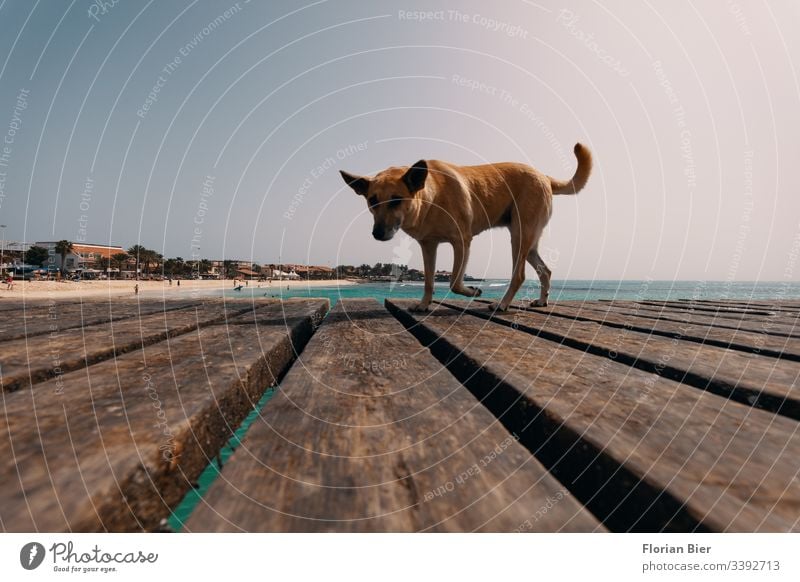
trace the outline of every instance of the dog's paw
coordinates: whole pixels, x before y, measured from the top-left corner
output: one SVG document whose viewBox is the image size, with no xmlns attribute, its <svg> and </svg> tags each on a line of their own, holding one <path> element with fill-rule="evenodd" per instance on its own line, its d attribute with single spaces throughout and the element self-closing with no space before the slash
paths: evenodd
<svg viewBox="0 0 800 582">
<path fill-rule="evenodd" d="M 547 307 L 548 303 L 547 304 L 547 300 L 542 301 L 541 299 L 536 299 L 530 303 L 530 307 Z"/>
<path fill-rule="evenodd" d="M 414 312 L 426 312 L 430 311 L 430 303 L 420 302 L 413 305 L 409 308 L 409 311 Z"/>
<path fill-rule="evenodd" d="M 473 286 L 463 286 L 452 288 L 452 292 L 461 295 L 468 297 L 478 297 L 482 294 L 482 290 Z"/>
<path fill-rule="evenodd" d="M 489 311 L 493 312 L 503 312 L 507 311 L 507 307 L 503 307 L 501 303 L 497 302 L 492 302 L 494 303 L 491 303 L 487 306 Z"/>
</svg>

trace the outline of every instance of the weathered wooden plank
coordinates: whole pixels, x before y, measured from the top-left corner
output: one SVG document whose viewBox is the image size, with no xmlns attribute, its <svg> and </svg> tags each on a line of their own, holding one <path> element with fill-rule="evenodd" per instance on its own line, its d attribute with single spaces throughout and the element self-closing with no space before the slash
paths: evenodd
<svg viewBox="0 0 800 582">
<path fill-rule="evenodd" d="M 675 306 L 661 305 L 644 302 L 616 302 L 610 303 L 611 309 L 619 307 L 636 308 L 645 311 L 650 311 L 658 315 L 683 316 L 688 313 L 695 315 L 705 315 L 719 322 L 730 325 L 738 322 L 779 324 L 793 334 L 800 332 L 800 327 L 794 314 L 772 311 L 755 311 L 726 309 L 718 310 L 696 307 L 694 303 L 683 306 Z"/>
<path fill-rule="evenodd" d="M 623 364 L 441 306 L 428 315 L 408 312 L 409 301 L 388 302 L 392 310 L 431 351 L 466 383 L 509 428 L 515 430 L 552 472 L 614 530 L 794 531 L 799 529 L 800 487 L 796 459 L 800 458 L 800 435 L 795 421 L 742 405 Z"/>
<path fill-rule="evenodd" d="M 639 304 L 658 309 L 669 311 L 675 310 L 696 313 L 705 313 L 714 317 L 738 320 L 761 321 L 767 321 L 778 319 L 789 325 L 797 327 L 800 316 L 800 312 L 774 306 L 768 307 L 758 307 L 738 305 L 728 303 L 719 305 L 706 301 L 688 301 L 684 302 L 676 301 L 638 301 Z"/>
<path fill-rule="evenodd" d="M 67 330 L 118 320 L 190 307 L 202 302 L 196 300 L 192 301 L 165 301 L 155 300 L 139 302 L 135 300 L 103 301 L 94 300 L 76 304 L 70 303 L 62 306 L 59 302 L 54 301 L 31 308 L 27 307 L 20 313 L 0 319 L 0 342 L 51 333 L 55 330 Z"/>
<path fill-rule="evenodd" d="M 328 300 L 301 300 L 265 309 L 285 310 L 302 321 L 288 330 L 277 326 L 213 324 L 44 383 L 35 389 L 6 394 L 0 425 L 0 523 L 6 531 L 77 531 L 96 530 L 123 531 L 156 528 L 180 499 L 269 385 L 273 384 L 311 335 L 314 324 L 327 310 Z"/>
<path fill-rule="evenodd" d="M 800 310 L 800 305 L 787 300 L 744 300 L 722 299 L 704 299 L 699 302 L 705 305 L 711 305 L 721 307 L 736 307 L 745 309 L 773 311 L 788 311 L 792 313 L 798 313 Z M 696 300 L 686 299 L 679 299 L 678 302 L 684 304 L 691 304 L 697 302 Z"/>
<path fill-rule="evenodd" d="M 800 420 L 800 386 L 796 385 L 800 376 L 800 362 L 762 357 L 754 353 L 738 352 L 722 348 L 646 334 L 625 328 L 611 329 L 591 321 L 570 321 L 535 312 L 515 309 L 505 314 L 497 314 L 492 318 L 499 323 L 513 326 L 544 338 L 567 343 L 573 347 L 618 360 L 646 371 L 662 375 L 734 400 Z M 490 313 L 482 303 L 471 311 L 480 317 L 489 317 Z M 464 304 L 446 302 L 458 309 L 464 308 Z"/>
<path fill-rule="evenodd" d="M 780 317 L 776 316 L 763 321 L 752 321 L 748 319 L 732 320 L 716 317 L 712 315 L 689 311 L 675 312 L 669 312 L 631 302 L 624 304 L 620 302 L 591 301 L 572 304 L 579 305 L 581 310 L 592 310 L 604 313 L 615 313 L 662 321 L 668 321 L 684 323 L 690 322 L 695 324 L 712 326 L 717 328 L 739 330 L 785 337 L 800 338 L 800 327 L 781 323 Z M 558 304 L 565 305 L 565 301 Z"/>
<path fill-rule="evenodd" d="M 772 310 L 768 309 L 757 309 L 743 306 L 729 305 L 718 306 L 701 300 L 697 300 L 685 302 L 661 300 L 639 300 L 637 303 L 667 310 L 676 309 L 681 311 L 686 310 L 707 312 L 719 315 L 733 315 L 749 317 L 754 316 L 771 316 Z"/>
<path fill-rule="evenodd" d="M 85 327 L 54 331 L 48 334 L 3 342 L 0 352 L 0 388 L 8 393 L 66 373 L 157 342 L 163 339 L 192 331 L 199 326 L 226 321 L 226 317 L 231 317 L 247 311 L 253 312 L 252 306 L 241 303 L 230 303 L 226 306 L 220 301 L 212 301 L 181 309 L 164 311 L 151 315 L 128 317 Z"/>
<path fill-rule="evenodd" d="M 800 361 L 800 338 L 783 337 L 737 329 L 727 329 L 705 324 L 694 324 L 689 317 L 684 323 L 643 317 L 637 315 L 621 314 L 608 310 L 601 312 L 591 309 L 582 309 L 581 304 L 567 303 L 554 303 L 545 308 L 536 308 L 516 307 L 527 311 L 534 309 L 538 312 L 570 319 L 596 322 L 613 328 L 627 328 L 631 330 L 731 349 L 759 354 L 763 356 L 775 357 Z"/>
<path fill-rule="evenodd" d="M 521 445 L 375 300 L 340 300 L 281 384 L 279 390 L 250 429 L 242 443 L 185 526 L 190 531 L 502 531 L 522 529 L 541 531 L 583 531 L 603 529 Z"/>
</svg>

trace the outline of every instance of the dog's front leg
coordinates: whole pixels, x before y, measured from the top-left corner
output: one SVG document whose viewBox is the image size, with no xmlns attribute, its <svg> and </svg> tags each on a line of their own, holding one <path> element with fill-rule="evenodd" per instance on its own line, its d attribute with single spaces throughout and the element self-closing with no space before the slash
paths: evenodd
<svg viewBox="0 0 800 582">
<path fill-rule="evenodd" d="M 471 238 L 453 243 L 454 257 L 454 265 L 450 282 L 451 290 L 455 293 L 469 297 L 476 297 L 481 295 L 482 291 L 478 288 L 470 286 L 468 287 L 464 286 L 463 281 L 468 260 L 471 242 Z"/>
<path fill-rule="evenodd" d="M 438 243 L 430 241 L 420 241 L 423 256 L 425 284 L 424 285 L 424 292 L 422 300 L 418 303 L 412 306 L 409 310 L 418 312 L 423 311 L 428 311 L 432 298 L 434 290 L 434 283 L 436 256 Z"/>
</svg>

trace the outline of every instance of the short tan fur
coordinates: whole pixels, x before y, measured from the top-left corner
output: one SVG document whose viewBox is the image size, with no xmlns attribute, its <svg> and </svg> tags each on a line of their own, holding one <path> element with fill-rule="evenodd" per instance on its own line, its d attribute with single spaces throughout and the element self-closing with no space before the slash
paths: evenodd
<svg viewBox="0 0 800 582">
<path fill-rule="evenodd" d="M 400 228 L 420 243 L 423 253 L 425 282 L 423 299 L 412 309 L 419 311 L 428 310 L 433 295 L 436 252 L 439 244 L 445 242 L 452 244 L 454 251 L 454 263 L 450 283 L 453 292 L 470 297 L 480 296 L 480 289 L 463 285 L 463 279 L 473 237 L 492 227 L 506 227 L 510 230 L 513 264 L 509 288 L 499 303 L 490 304 L 490 309 L 505 311 L 524 281 L 526 260 L 535 269 L 541 284 L 540 296 L 531 306 L 546 306 L 550 288 L 551 272 L 538 253 L 539 239 L 552 214 L 552 195 L 575 194 L 585 186 L 592 169 L 592 157 L 589 149 L 579 143 L 573 148 L 579 164 L 574 175 L 569 181 L 560 181 L 544 174 L 528 165 L 519 163 L 501 163 L 473 166 L 460 166 L 437 160 L 421 160 L 409 167 L 390 167 L 371 178 L 341 172 L 343 179 L 358 194 L 364 196 L 374 219 L 373 236 L 379 240 L 390 240 Z"/>
</svg>

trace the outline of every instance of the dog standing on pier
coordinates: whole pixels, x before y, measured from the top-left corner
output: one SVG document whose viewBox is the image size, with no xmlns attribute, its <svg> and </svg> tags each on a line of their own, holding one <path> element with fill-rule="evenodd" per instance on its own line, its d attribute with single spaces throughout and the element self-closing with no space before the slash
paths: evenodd
<svg viewBox="0 0 800 582">
<path fill-rule="evenodd" d="M 524 281 L 526 260 L 536 270 L 541 284 L 540 297 L 530 306 L 546 306 L 550 287 L 551 272 L 538 253 L 539 240 L 552 214 L 552 195 L 575 194 L 585 186 L 591 172 L 592 156 L 586 147 L 579 143 L 573 148 L 578 164 L 575 174 L 569 181 L 558 180 L 522 163 L 500 163 L 472 166 L 460 166 L 436 160 L 420 160 L 410 167 L 390 167 L 371 178 L 340 172 L 346 183 L 358 194 L 364 197 L 374 218 L 373 235 L 377 240 L 388 241 L 401 229 L 420 243 L 423 253 L 425 280 L 423 299 L 411 309 L 417 311 L 427 311 L 433 296 L 436 253 L 439 244 L 445 242 L 452 244 L 454 251 L 454 263 L 450 283 L 453 292 L 470 297 L 480 296 L 482 290 L 464 285 L 463 281 L 472 238 L 491 227 L 506 227 L 510 230 L 513 265 L 509 288 L 499 303 L 490 304 L 490 310 L 505 311 Z"/>
</svg>

